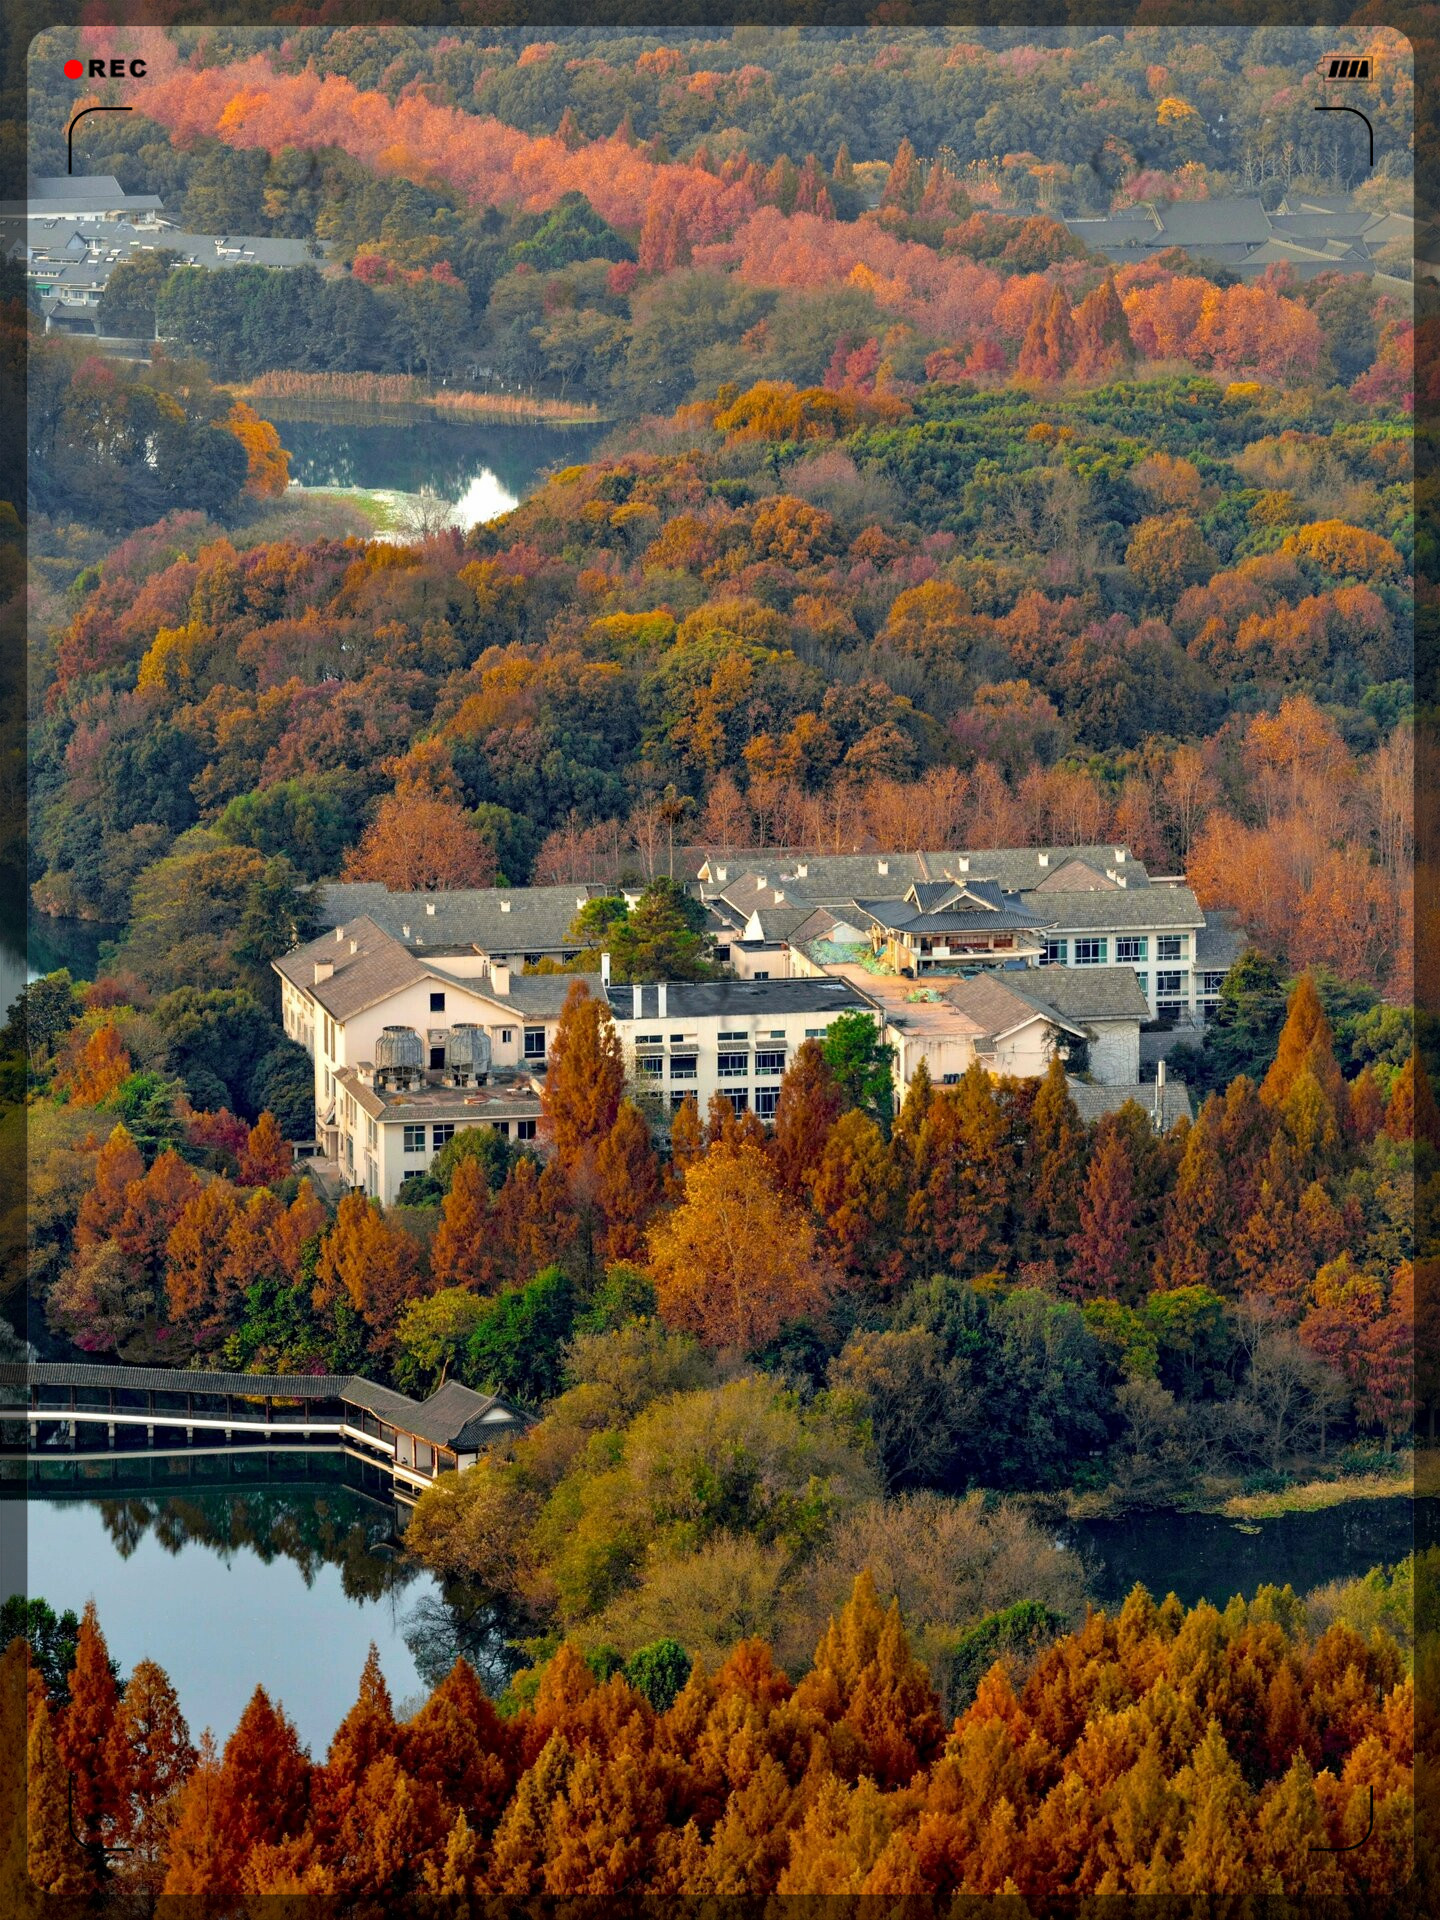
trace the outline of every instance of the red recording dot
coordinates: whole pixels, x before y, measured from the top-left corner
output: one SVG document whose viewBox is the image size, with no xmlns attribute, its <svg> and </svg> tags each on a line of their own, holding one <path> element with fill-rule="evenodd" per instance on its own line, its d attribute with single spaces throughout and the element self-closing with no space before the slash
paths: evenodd
<svg viewBox="0 0 1440 1920">
<path fill-rule="evenodd" d="M 64 64 L 64 72 L 67 77 L 73 80 L 81 77 L 84 71 L 83 62 L 78 59 L 69 59 Z"/>
</svg>

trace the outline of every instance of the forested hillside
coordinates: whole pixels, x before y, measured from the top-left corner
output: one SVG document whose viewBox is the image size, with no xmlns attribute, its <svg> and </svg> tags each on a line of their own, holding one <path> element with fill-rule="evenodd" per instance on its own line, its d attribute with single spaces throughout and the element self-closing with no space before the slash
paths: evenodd
<svg viewBox="0 0 1440 1920">
<path fill-rule="evenodd" d="M 1433 1436 L 1434 1259 L 1416 1220 L 1440 1156 L 1427 1029 L 1414 1021 L 1413 316 L 1398 252 L 1367 272 L 1234 271 L 1172 249 L 1115 266 L 1070 233 L 1066 218 L 1236 195 L 1353 195 L 1360 210 L 1401 205 L 1409 171 L 1409 65 L 1381 34 L 1373 181 L 1319 119 L 1319 30 L 556 32 L 553 37 L 460 26 L 50 31 L 32 59 L 36 170 L 64 172 L 65 57 L 145 48 L 147 79 L 103 84 L 76 157 L 203 231 L 313 239 L 308 265 L 209 272 L 155 254 L 116 268 L 103 300 L 154 353 L 122 364 L 10 300 L 31 361 L 30 874 L 35 907 L 104 930 L 99 962 L 31 981 L 0 1039 L 0 1092 L 28 1105 L 27 1307 L 37 1347 L 131 1364 L 351 1373 L 423 1396 L 448 1380 L 507 1396 L 529 1424 L 422 1495 L 405 1542 L 499 1646 L 490 1701 L 463 1665 L 413 1713 L 395 1713 L 376 1668 L 323 1763 L 260 1693 L 225 1747 L 194 1748 L 158 1667 L 117 1690 L 92 1616 L 74 1670 L 31 1681 L 31 1780 L 76 1779 L 79 1844 L 42 1794 L 31 1854 L 43 1885 L 452 1900 L 627 1893 L 1362 1892 L 1409 1871 L 1408 1571 L 1302 1602 L 1272 1588 L 1220 1611 L 1146 1597 L 1087 1616 L 1083 1568 L 1054 1538 L 1060 1517 L 1401 1490 L 1417 1404 Z M 462 1128 L 382 1206 L 291 1161 L 315 1124 L 313 1061 L 279 1027 L 273 961 L 322 926 L 325 884 L 596 886 L 586 936 L 637 893 L 616 973 L 709 974 L 708 941 L 677 895 L 689 848 L 962 849 L 1111 842 L 1237 915 L 1246 939 L 1201 1042 L 1171 1057 L 1195 1113 L 1165 1132 L 1137 1102 L 1085 1120 L 1065 1071 L 892 1088 L 890 1050 L 856 1017 L 791 1053 L 772 1128 L 719 1096 L 652 1125 L 606 1003 L 574 987 L 547 1060 L 536 1146 Z M 582 408 L 593 437 L 495 520 L 376 536 L 342 499 L 290 487 L 286 411 L 345 404 L 425 428 L 435 409 Z"/>
</svg>

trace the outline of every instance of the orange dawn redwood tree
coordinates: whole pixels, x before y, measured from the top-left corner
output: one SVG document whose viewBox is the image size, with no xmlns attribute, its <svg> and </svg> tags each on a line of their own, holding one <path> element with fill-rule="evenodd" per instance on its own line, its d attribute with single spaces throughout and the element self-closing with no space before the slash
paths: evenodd
<svg viewBox="0 0 1440 1920">
<path fill-rule="evenodd" d="M 607 1002 L 591 996 L 584 982 L 578 980 L 569 988 L 553 1043 L 542 1096 L 542 1107 L 559 1165 L 568 1170 L 593 1153 L 615 1124 L 624 1090 L 625 1076 L 623 1049 Z"/>
<path fill-rule="evenodd" d="M 789 1322 L 822 1310 L 834 1286 L 834 1275 L 817 1248 L 815 1231 L 804 1211 L 779 1190 L 765 1152 L 743 1140 L 735 1144 L 717 1143 L 686 1169 L 683 1202 L 649 1230 L 650 1266 L 661 1316 L 668 1324 L 694 1332 L 708 1347 L 749 1351 L 766 1344 Z"/>
</svg>

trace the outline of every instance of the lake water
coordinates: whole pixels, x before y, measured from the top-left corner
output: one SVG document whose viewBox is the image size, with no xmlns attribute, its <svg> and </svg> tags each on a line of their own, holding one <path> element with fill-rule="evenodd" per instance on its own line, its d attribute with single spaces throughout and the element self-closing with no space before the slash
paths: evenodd
<svg viewBox="0 0 1440 1920">
<path fill-rule="evenodd" d="M 1064 1542 L 1078 1552 L 1085 1566 L 1088 1591 L 1103 1605 L 1118 1605 L 1138 1580 L 1158 1599 L 1173 1590 L 1187 1607 L 1205 1598 L 1222 1607 L 1235 1592 L 1250 1596 L 1260 1584 L 1289 1585 L 1301 1595 L 1336 1578 L 1355 1578 L 1377 1565 L 1391 1565 L 1436 1539 L 1436 1502 L 1397 1498 L 1359 1499 L 1315 1512 L 1296 1512 L 1242 1525 L 1220 1514 L 1136 1512 L 1117 1518 L 1075 1524 L 1064 1529 Z"/>
<path fill-rule="evenodd" d="M 405 506 L 424 492 L 447 504 L 452 524 L 465 527 L 500 516 L 529 496 L 549 468 L 583 462 L 609 428 L 601 424 L 566 427 L 458 423 L 426 416 L 411 420 L 286 419 L 283 408 L 270 408 L 290 459 L 291 483 L 310 489 L 363 489 L 377 494 L 403 518 Z"/>
<path fill-rule="evenodd" d="M 78 1612 L 93 1597 L 109 1647 L 124 1673 L 147 1656 L 167 1669 L 194 1734 L 208 1724 L 223 1743 L 258 1683 L 283 1705 L 313 1754 L 320 1755 L 355 1698 L 369 1646 L 374 1642 L 395 1703 L 418 1702 L 463 1650 L 496 1685 L 509 1667 L 486 1620 L 403 1553 L 397 1538 L 398 1516 L 376 1472 L 334 1451 L 120 1458 L 95 1464 L 46 1461 L 24 1507 L 24 1582 L 27 1592 Z M 17 1516 L 18 1498 L 0 1509 L 8 1533 Z"/>
<path fill-rule="evenodd" d="M 376 1470 L 334 1451 L 120 1456 L 94 1463 L 46 1458 L 26 1504 L 25 1586 L 59 1609 L 96 1602 L 111 1651 L 125 1672 L 147 1656 L 168 1670 L 194 1732 L 207 1725 L 225 1739 L 258 1682 L 283 1704 L 313 1753 L 321 1754 L 353 1701 L 368 1648 L 373 1641 L 397 1706 L 426 1692 L 463 1651 L 495 1692 L 512 1670 L 506 1624 L 465 1592 L 445 1588 L 402 1551 L 403 1519 Z M 1412 1510 L 1420 1546 L 1435 1539 L 1435 1504 L 1401 1499 L 1356 1501 L 1318 1513 L 1286 1515 L 1246 1532 L 1214 1515 L 1150 1513 L 1070 1528 L 1067 1538 L 1083 1555 L 1091 1596 L 1113 1608 L 1138 1579 L 1158 1598 L 1173 1589 L 1187 1605 L 1288 1582 L 1298 1593 L 1402 1559 L 1412 1546 Z"/>
</svg>

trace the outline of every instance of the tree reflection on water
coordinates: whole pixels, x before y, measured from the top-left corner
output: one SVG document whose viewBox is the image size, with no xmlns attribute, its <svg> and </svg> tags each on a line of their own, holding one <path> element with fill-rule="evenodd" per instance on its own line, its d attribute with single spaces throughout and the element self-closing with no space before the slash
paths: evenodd
<svg viewBox="0 0 1440 1920">
<path fill-rule="evenodd" d="M 147 1537 L 175 1556 L 194 1544 L 210 1549 L 227 1562 L 244 1553 L 267 1565 L 283 1559 L 297 1567 L 308 1588 L 324 1566 L 337 1568 L 346 1599 L 361 1603 L 399 1596 L 419 1581 L 413 1606 L 399 1618 L 401 1633 L 427 1688 L 438 1684 L 459 1656 L 470 1661 L 488 1692 L 501 1693 L 519 1661 L 510 1641 L 521 1626 L 492 1595 L 451 1582 L 437 1588 L 427 1570 L 404 1550 L 402 1512 L 374 1486 L 353 1484 L 354 1478 L 376 1480 L 376 1475 L 337 1454 L 325 1462 L 326 1478 L 128 1492 L 92 1500 L 118 1556 L 128 1560 Z"/>
</svg>

